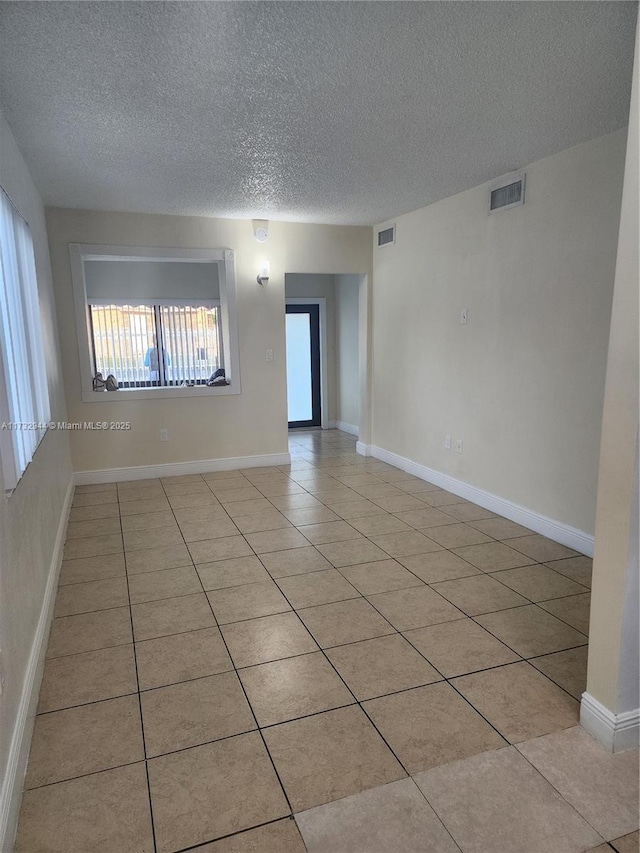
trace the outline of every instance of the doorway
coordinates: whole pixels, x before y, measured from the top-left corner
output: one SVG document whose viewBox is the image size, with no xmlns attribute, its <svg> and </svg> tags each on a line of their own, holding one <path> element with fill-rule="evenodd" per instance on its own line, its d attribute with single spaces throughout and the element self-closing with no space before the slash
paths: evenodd
<svg viewBox="0 0 640 853">
<path fill-rule="evenodd" d="M 318 304 L 286 303 L 286 351 L 288 424 L 289 428 L 320 427 L 322 422 L 321 400 L 320 339 L 320 309 Z"/>
</svg>

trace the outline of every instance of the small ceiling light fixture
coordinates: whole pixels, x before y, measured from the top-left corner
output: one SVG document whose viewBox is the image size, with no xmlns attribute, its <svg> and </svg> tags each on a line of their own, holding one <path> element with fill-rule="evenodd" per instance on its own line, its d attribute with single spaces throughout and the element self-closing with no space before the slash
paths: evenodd
<svg viewBox="0 0 640 853">
<path fill-rule="evenodd" d="M 253 227 L 255 239 L 260 243 L 266 242 L 268 238 L 268 220 L 253 220 Z"/>
<path fill-rule="evenodd" d="M 263 286 L 269 282 L 270 272 L 270 265 L 268 261 L 264 261 L 261 265 L 257 277 L 257 283 Z"/>
</svg>

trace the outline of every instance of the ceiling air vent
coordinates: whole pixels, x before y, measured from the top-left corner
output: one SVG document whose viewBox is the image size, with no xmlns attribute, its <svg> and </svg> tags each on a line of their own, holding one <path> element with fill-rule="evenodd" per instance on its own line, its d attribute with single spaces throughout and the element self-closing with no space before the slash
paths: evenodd
<svg viewBox="0 0 640 853">
<path fill-rule="evenodd" d="M 510 175 L 493 184 L 490 189 L 490 207 L 489 212 L 492 213 L 524 204 L 525 180 L 525 174 Z"/>
<path fill-rule="evenodd" d="M 395 225 L 389 227 L 379 231 L 377 235 L 377 243 L 378 247 L 389 245 L 395 243 Z"/>
</svg>

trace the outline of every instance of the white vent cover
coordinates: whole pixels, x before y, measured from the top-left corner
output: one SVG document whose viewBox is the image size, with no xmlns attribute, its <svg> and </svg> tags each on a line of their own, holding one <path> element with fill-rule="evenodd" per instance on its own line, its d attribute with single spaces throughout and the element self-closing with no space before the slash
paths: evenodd
<svg viewBox="0 0 640 853">
<path fill-rule="evenodd" d="M 378 247 L 381 247 L 395 243 L 395 224 L 384 229 L 379 231 L 377 235 L 377 243 Z"/>
<path fill-rule="evenodd" d="M 525 173 L 518 173 L 507 176 L 492 184 L 490 188 L 489 201 L 489 213 L 493 213 L 510 208 L 523 205 L 525 196 Z"/>
</svg>

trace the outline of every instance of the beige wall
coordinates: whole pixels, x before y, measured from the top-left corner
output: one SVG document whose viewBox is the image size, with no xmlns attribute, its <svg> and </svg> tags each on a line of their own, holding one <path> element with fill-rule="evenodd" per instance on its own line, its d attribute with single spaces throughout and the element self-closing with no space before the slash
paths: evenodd
<svg viewBox="0 0 640 853">
<path fill-rule="evenodd" d="M 638 45 L 637 41 L 616 268 L 603 415 L 598 489 L 587 692 L 615 714 L 638 708 L 638 467 L 639 353 L 638 342 L 639 320 L 639 166 L 638 101 L 640 93 Z"/>
<path fill-rule="evenodd" d="M 344 276 L 335 277 L 336 303 L 337 385 L 336 393 L 337 411 L 336 420 L 355 427 L 359 427 L 360 417 L 359 335 L 359 296 L 360 280 L 358 276 Z"/>
<path fill-rule="evenodd" d="M 626 137 L 626 131 L 618 131 L 527 166 L 526 205 L 487 216 L 488 188 L 483 185 L 397 219 L 396 245 L 374 250 L 373 313 L 373 444 L 394 452 L 587 533 L 593 533 L 601 418 Z M 445 434 L 463 440 L 463 454 L 444 449 Z M 468 309 L 468 325 L 459 324 L 460 310 Z"/>
<path fill-rule="evenodd" d="M 56 538 L 62 519 L 65 498 L 72 474 L 67 435 L 61 432 L 48 432 L 39 446 L 32 461 L 11 496 L 6 499 L 0 470 L 0 639 L 5 683 L 0 698 L 0 779 L 10 782 L 5 774 L 28 670 L 32 648 L 43 604 Z M 0 183 L 29 224 L 34 244 L 45 352 L 51 401 L 51 416 L 56 421 L 65 419 L 65 406 L 57 338 L 53 292 L 43 206 L 7 124 L 0 114 Z M 3 850 L 2 835 L 4 827 L 0 824 L 0 846 Z M 21 784 L 21 777 L 17 780 L 18 794 Z M 18 766 L 18 773 L 24 772 L 24 766 Z"/>
<path fill-rule="evenodd" d="M 270 222 L 268 243 L 255 242 L 251 221 L 48 209 L 46 214 L 56 294 L 68 414 L 71 421 L 101 420 L 132 421 L 132 430 L 125 434 L 76 432 L 71 435 L 74 469 L 80 471 L 285 452 L 287 448 L 287 431 L 284 330 L 284 272 L 343 273 L 368 273 L 371 265 L 371 229 Z M 69 242 L 98 244 L 186 248 L 231 248 L 235 251 L 239 342 L 242 394 L 204 398 L 125 401 L 120 397 L 106 402 L 86 403 L 81 402 L 77 339 L 68 248 Z M 260 287 L 255 279 L 263 258 L 270 260 L 271 276 L 268 285 Z M 169 428 L 170 441 L 159 442 L 159 428 Z M 274 349 L 274 362 L 266 363 L 265 350 Z"/>
</svg>

